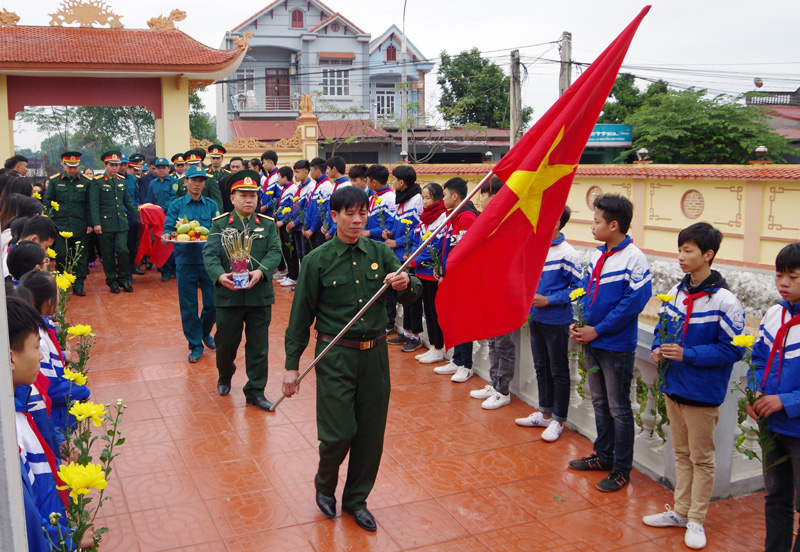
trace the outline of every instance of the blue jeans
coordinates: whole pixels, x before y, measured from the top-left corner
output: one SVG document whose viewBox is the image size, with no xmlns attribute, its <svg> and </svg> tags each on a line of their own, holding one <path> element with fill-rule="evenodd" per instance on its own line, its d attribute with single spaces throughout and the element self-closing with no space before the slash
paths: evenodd
<svg viewBox="0 0 800 552">
<path fill-rule="evenodd" d="M 616 352 L 592 348 L 590 343 L 586 348 L 586 369 L 596 421 L 597 436 L 594 446 L 594 451 L 602 461 L 613 461 L 613 470 L 627 475 L 632 469 L 634 435 L 634 422 L 630 398 L 635 352 Z M 590 373 L 593 366 L 599 366 L 599 370 Z"/>
<path fill-rule="evenodd" d="M 529 324 L 531 348 L 537 380 L 539 397 L 539 411 L 546 414 L 551 414 L 554 419 L 562 423 L 566 421 L 569 407 L 570 381 L 568 351 L 569 339 L 568 332 L 569 324 L 557 325 L 546 324 L 531 320 Z"/>
<path fill-rule="evenodd" d="M 764 455 L 764 466 L 769 466 L 764 475 L 764 479 L 766 491 L 765 504 L 766 533 L 765 552 L 800 552 L 800 538 L 796 539 L 793 547 L 794 509 L 800 509 L 800 463 L 800 438 L 790 436 L 783 434 L 775 434 L 775 448 Z M 776 462 L 786 456 L 790 457 L 776 466 Z"/>
<path fill-rule="evenodd" d="M 473 365 L 472 354 L 473 346 L 473 342 L 472 341 L 455 346 L 452 361 L 457 366 L 462 366 L 471 369 Z"/>
</svg>

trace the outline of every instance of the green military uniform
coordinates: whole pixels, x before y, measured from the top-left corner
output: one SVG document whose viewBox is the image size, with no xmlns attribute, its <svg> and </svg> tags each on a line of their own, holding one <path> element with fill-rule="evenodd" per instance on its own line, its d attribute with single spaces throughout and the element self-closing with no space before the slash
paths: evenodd
<svg viewBox="0 0 800 552">
<path fill-rule="evenodd" d="M 248 381 L 243 390 L 248 399 L 263 396 L 268 377 L 268 332 L 271 319 L 271 306 L 274 302 L 272 276 L 281 259 L 280 246 L 275 225 L 270 217 L 254 213 L 245 220 L 234 211 L 214 218 L 211 225 L 208 241 L 203 249 L 203 260 L 209 276 L 214 284 L 214 304 L 216 308 L 216 362 L 220 380 L 229 382 L 236 369 L 234 362 L 244 326 L 246 340 L 245 359 Z M 221 243 L 221 232 L 227 228 L 245 229 L 261 237 L 253 240 L 251 248 L 251 259 L 247 270 L 260 270 L 264 276 L 250 289 L 231 290 L 218 283 L 221 275 L 232 272 L 231 265 Z"/>
<path fill-rule="evenodd" d="M 60 208 L 50 215 L 60 232 L 70 232 L 74 235 L 69 238 L 65 238 L 60 235 L 55 238 L 54 249 L 57 255 L 56 262 L 59 270 L 63 270 L 67 255 L 67 250 L 79 251 L 73 271 L 76 280 L 72 287 L 74 292 L 81 294 L 88 271 L 88 257 L 87 240 L 88 230 L 91 226 L 89 219 L 91 182 L 79 169 L 75 176 L 69 177 L 66 171 L 55 175 L 50 178 L 44 196 L 44 204 L 49 206 L 51 201 L 57 202 Z M 61 154 L 62 161 L 67 165 L 77 167 L 80 162 L 81 153 L 72 151 Z"/>
<path fill-rule="evenodd" d="M 354 510 L 366 509 L 366 500 L 374 484 L 381 458 L 390 391 L 390 381 L 387 346 L 385 341 L 363 350 L 341 345 L 332 347 L 316 366 L 317 414 L 320 461 L 315 483 L 317 490 L 330 497 L 334 496 L 340 465 L 349 451 L 350 456 L 347 478 L 342 496 L 342 507 Z M 321 334 L 336 336 L 380 288 L 386 275 L 396 271 L 401 264 L 386 244 L 360 237 L 354 245 L 345 244 L 337 236 L 305 256 L 296 287 L 290 318 L 285 337 L 286 370 L 298 370 L 300 357 L 309 342 L 310 327 L 316 318 L 315 329 Z M 388 320 L 382 295 L 361 318 L 345 334 L 344 339 L 361 342 L 384 336 Z M 409 287 L 398 293 L 400 302 L 409 304 L 419 296 L 422 284 L 412 275 Z M 318 337 L 315 352 L 317 356 L 328 344 Z"/>
<path fill-rule="evenodd" d="M 129 269 L 129 253 L 127 244 L 128 224 L 125 208 L 138 219 L 138 210 L 129 197 L 125 179 L 119 175 L 111 176 L 106 172 L 94 179 L 90 191 L 90 219 L 92 226 L 100 226 L 102 233 L 98 235 L 98 241 L 103 261 L 103 267 L 106 278 L 106 284 L 111 287 L 118 286 L 124 287 L 129 285 L 130 276 Z"/>
</svg>

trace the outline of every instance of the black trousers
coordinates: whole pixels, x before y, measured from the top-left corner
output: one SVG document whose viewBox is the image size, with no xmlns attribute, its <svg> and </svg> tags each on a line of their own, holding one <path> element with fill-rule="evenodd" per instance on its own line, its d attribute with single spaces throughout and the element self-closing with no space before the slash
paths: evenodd
<svg viewBox="0 0 800 552">
<path fill-rule="evenodd" d="M 287 277 L 296 281 L 299 273 L 299 260 L 294 242 L 294 236 L 285 230 L 285 226 L 281 226 L 279 230 L 283 258 L 285 261 L 287 269 Z"/>
<path fill-rule="evenodd" d="M 440 349 L 444 347 L 443 335 L 440 327 L 438 323 L 438 319 L 435 308 L 435 299 L 438 288 L 438 282 L 429 280 L 421 279 L 423 304 L 426 320 L 429 342 L 435 348 Z"/>
</svg>

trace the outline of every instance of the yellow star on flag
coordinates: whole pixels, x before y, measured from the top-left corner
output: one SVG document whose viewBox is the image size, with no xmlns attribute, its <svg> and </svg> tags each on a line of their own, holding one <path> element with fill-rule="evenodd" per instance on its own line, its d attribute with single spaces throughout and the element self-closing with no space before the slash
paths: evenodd
<svg viewBox="0 0 800 552">
<path fill-rule="evenodd" d="M 563 126 L 536 171 L 517 170 L 510 176 L 506 184 L 520 199 L 498 225 L 498 227 L 518 209 L 522 210 L 531 223 L 536 233 L 544 191 L 564 177 L 572 173 L 577 165 L 549 165 L 549 158 L 551 154 L 563 138 L 564 132 Z"/>
</svg>

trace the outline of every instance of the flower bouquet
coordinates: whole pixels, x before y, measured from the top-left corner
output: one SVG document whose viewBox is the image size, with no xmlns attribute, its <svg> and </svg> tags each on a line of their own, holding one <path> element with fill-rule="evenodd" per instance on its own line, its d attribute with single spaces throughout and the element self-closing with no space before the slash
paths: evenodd
<svg viewBox="0 0 800 552">
<path fill-rule="evenodd" d="M 247 229 L 240 231 L 233 228 L 227 228 L 221 232 L 221 242 L 223 249 L 228 257 L 231 266 L 232 274 L 232 279 L 236 289 L 245 289 L 249 286 L 250 280 L 248 269 L 251 257 L 250 254 L 252 243 L 256 238 L 261 237 L 256 234 L 252 233 Z"/>
</svg>

